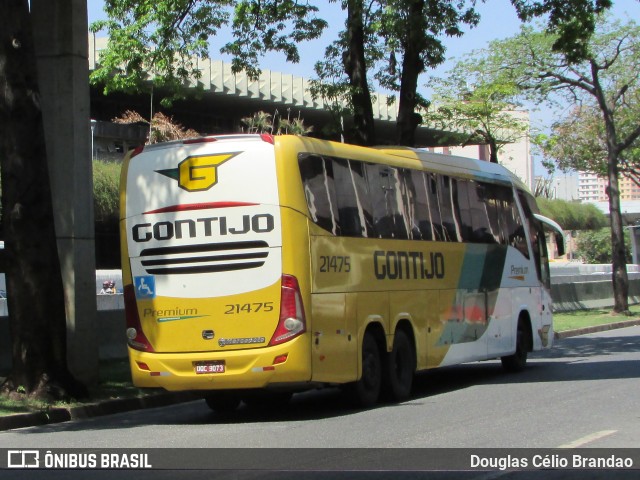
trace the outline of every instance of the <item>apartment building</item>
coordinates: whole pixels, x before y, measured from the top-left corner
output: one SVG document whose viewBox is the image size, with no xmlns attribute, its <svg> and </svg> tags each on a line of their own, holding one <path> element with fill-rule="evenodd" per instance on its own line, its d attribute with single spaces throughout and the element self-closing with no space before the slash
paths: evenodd
<svg viewBox="0 0 640 480">
<path fill-rule="evenodd" d="M 582 172 L 578 172 L 578 191 L 579 199 L 585 202 L 604 202 L 608 201 L 608 197 L 606 193 L 607 180 L 592 173 Z M 620 199 L 623 201 L 640 200 L 640 186 L 636 185 L 631 179 L 624 177 L 619 178 Z"/>
</svg>

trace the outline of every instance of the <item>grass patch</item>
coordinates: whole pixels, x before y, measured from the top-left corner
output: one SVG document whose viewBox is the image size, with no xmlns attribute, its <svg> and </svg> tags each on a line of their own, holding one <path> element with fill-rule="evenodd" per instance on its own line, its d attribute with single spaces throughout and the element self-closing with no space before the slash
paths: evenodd
<svg viewBox="0 0 640 480">
<path fill-rule="evenodd" d="M 90 398 L 83 402 L 59 402 L 51 403 L 35 400 L 24 395 L 15 395 L 11 398 L 0 394 L 0 416 L 4 416 L 18 413 L 37 412 L 45 412 L 50 409 L 59 407 L 68 408 L 85 404 L 114 399 L 138 397 L 158 391 L 149 389 L 141 390 L 132 385 L 128 359 L 101 361 L 99 368 L 99 379 L 98 384 L 90 389 Z M 0 374 L 0 384 L 3 378 Z"/>
<path fill-rule="evenodd" d="M 634 305 L 629 308 L 632 314 L 631 316 L 617 314 L 613 314 L 611 310 L 596 309 L 590 310 L 583 310 L 570 312 L 554 313 L 553 317 L 554 325 L 554 330 L 558 332 L 613 323 L 628 320 L 640 318 L 640 305 Z"/>
</svg>

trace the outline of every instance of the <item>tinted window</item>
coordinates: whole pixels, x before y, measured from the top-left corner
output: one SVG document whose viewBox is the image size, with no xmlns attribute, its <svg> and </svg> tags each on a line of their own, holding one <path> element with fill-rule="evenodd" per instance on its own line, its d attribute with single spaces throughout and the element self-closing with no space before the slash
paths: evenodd
<svg viewBox="0 0 640 480">
<path fill-rule="evenodd" d="M 500 243 L 500 229 L 498 223 L 497 211 L 495 213 L 495 201 L 491 197 L 491 185 L 487 185 L 479 182 L 470 181 L 468 191 L 471 222 L 472 222 L 472 241 L 479 243 Z M 490 221 L 490 208 L 493 212 L 494 224 Z"/>
<path fill-rule="evenodd" d="M 443 240 L 448 241 L 461 241 L 460 229 L 457 220 L 454 215 L 454 203 L 453 190 L 451 186 L 450 177 L 442 175 L 437 175 L 438 183 L 438 198 L 440 210 Z"/>
<path fill-rule="evenodd" d="M 438 177 L 436 174 L 424 172 L 424 177 L 425 185 L 427 192 L 427 200 L 429 207 L 430 222 L 432 227 L 434 240 L 443 241 L 448 239 L 445 235 L 444 229 L 442 225 L 442 218 L 440 204 L 440 199 L 438 193 Z"/>
<path fill-rule="evenodd" d="M 411 238 L 411 211 L 413 208 L 413 198 L 406 189 L 406 185 L 402 180 L 402 175 L 403 169 L 399 169 L 390 167 L 388 171 L 389 188 L 387 198 L 389 205 L 389 211 L 393 220 L 393 238 L 406 239 Z"/>
<path fill-rule="evenodd" d="M 411 190 L 413 197 L 413 204 L 411 228 L 412 234 L 412 238 L 424 240 L 434 240 L 434 231 L 432 222 L 426 183 L 424 172 L 413 170 L 407 170 L 404 172 L 407 189 Z"/>
<path fill-rule="evenodd" d="M 505 216 L 506 218 L 506 224 L 508 235 L 508 243 L 519 250 L 526 258 L 530 258 L 523 223 L 515 201 L 513 199 L 508 206 L 508 209 Z"/>
<path fill-rule="evenodd" d="M 331 160 L 316 155 L 300 154 L 299 159 L 299 165 L 310 216 L 316 224 L 336 235 L 340 234 L 338 223 L 338 214 L 336 202 L 335 186 L 333 174 L 333 166 Z"/>
<path fill-rule="evenodd" d="M 379 238 L 399 238 L 404 239 L 408 238 L 407 225 L 407 220 L 405 216 L 398 170 L 392 167 L 370 164 L 365 164 L 366 175 L 369 187 L 374 227 L 376 234 Z"/>
<path fill-rule="evenodd" d="M 471 208 L 469 202 L 469 191 L 472 187 L 469 181 L 458 179 L 451 179 L 451 184 L 453 191 L 454 207 L 454 211 L 462 240 L 467 242 L 474 241 L 473 234 L 473 230 L 471 216 Z"/>
<path fill-rule="evenodd" d="M 338 212 L 340 232 L 345 236 L 368 237 L 373 235 L 373 225 L 368 188 L 362 163 L 343 159 L 333 159 L 333 170 Z"/>
<path fill-rule="evenodd" d="M 513 203 L 513 195 L 511 189 L 503 186 L 488 184 L 483 185 L 484 204 L 486 209 L 490 227 L 492 233 L 498 242 L 502 244 L 508 244 L 509 234 L 509 225 L 508 218 L 512 215 L 511 211 Z"/>
</svg>

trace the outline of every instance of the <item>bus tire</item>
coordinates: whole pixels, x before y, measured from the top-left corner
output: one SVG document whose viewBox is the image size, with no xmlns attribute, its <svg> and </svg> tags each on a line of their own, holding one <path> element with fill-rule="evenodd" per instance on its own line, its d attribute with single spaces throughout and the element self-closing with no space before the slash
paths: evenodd
<svg viewBox="0 0 640 480">
<path fill-rule="evenodd" d="M 393 401 L 403 401 L 409 398 L 411 393 L 413 380 L 415 371 L 415 352 L 411 341 L 408 335 L 402 330 L 397 330 L 395 334 L 392 351 L 387 356 L 383 366 L 384 392 L 386 397 Z"/>
<path fill-rule="evenodd" d="M 526 366 L 530 342 L 531 333 L 526 322 L 521 317 L 518 322 L 516 341 L 516 350 L 514 354 L 501 357 L 502 366 L 507 372 L 514 373 L 523 371 Z"/>
<path fill-rule="evenodd" d="M 382 381 L 382 365 L 379 348 L 373 333 L 366 332 L 363 339 L 362 348 L 362 373 L 361 378 L 357 381 L 346 385 L 345 391 L 351 403 L 356 407 L 367 408 L 374 406 L 377 402 L 380 396 Z"/>
<path fill-rule="evenodd" d="M 235 411 L 239 406 L 241 402 L 240 396 L 234 392 L 228 391 L 221 391 L 207 395 L 205 398 L 206 403 L 211 410 L 221 413 L 227 413 Z"/>
</svg>

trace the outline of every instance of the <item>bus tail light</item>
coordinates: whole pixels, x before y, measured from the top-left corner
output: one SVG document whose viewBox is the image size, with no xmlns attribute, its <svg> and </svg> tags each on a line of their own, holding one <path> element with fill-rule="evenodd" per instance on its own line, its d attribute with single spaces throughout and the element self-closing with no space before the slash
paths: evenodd
<svg viewBox="0 0 640 480">
<path fill-rule="evenodd" d="M 270 346 L 275 346 L 290 340 L 306 332 L 306 321 L 300 288 L 297 280 L 294 276 L 288 275 L 283 275 L 281 287 L 281 303 L 279 320 L 278 325 L 269 343 Z"/>
<path fill-rule="evenodd" d="M 133 285 L 126 285 L 124 288 L 124 297 L 125 309 L 127 342 L 130 347 L 136 350 L 148 352 L 154 352 L 153 348 L 143 332 L 137 308 L 134 287 Z"/>
</svg>

